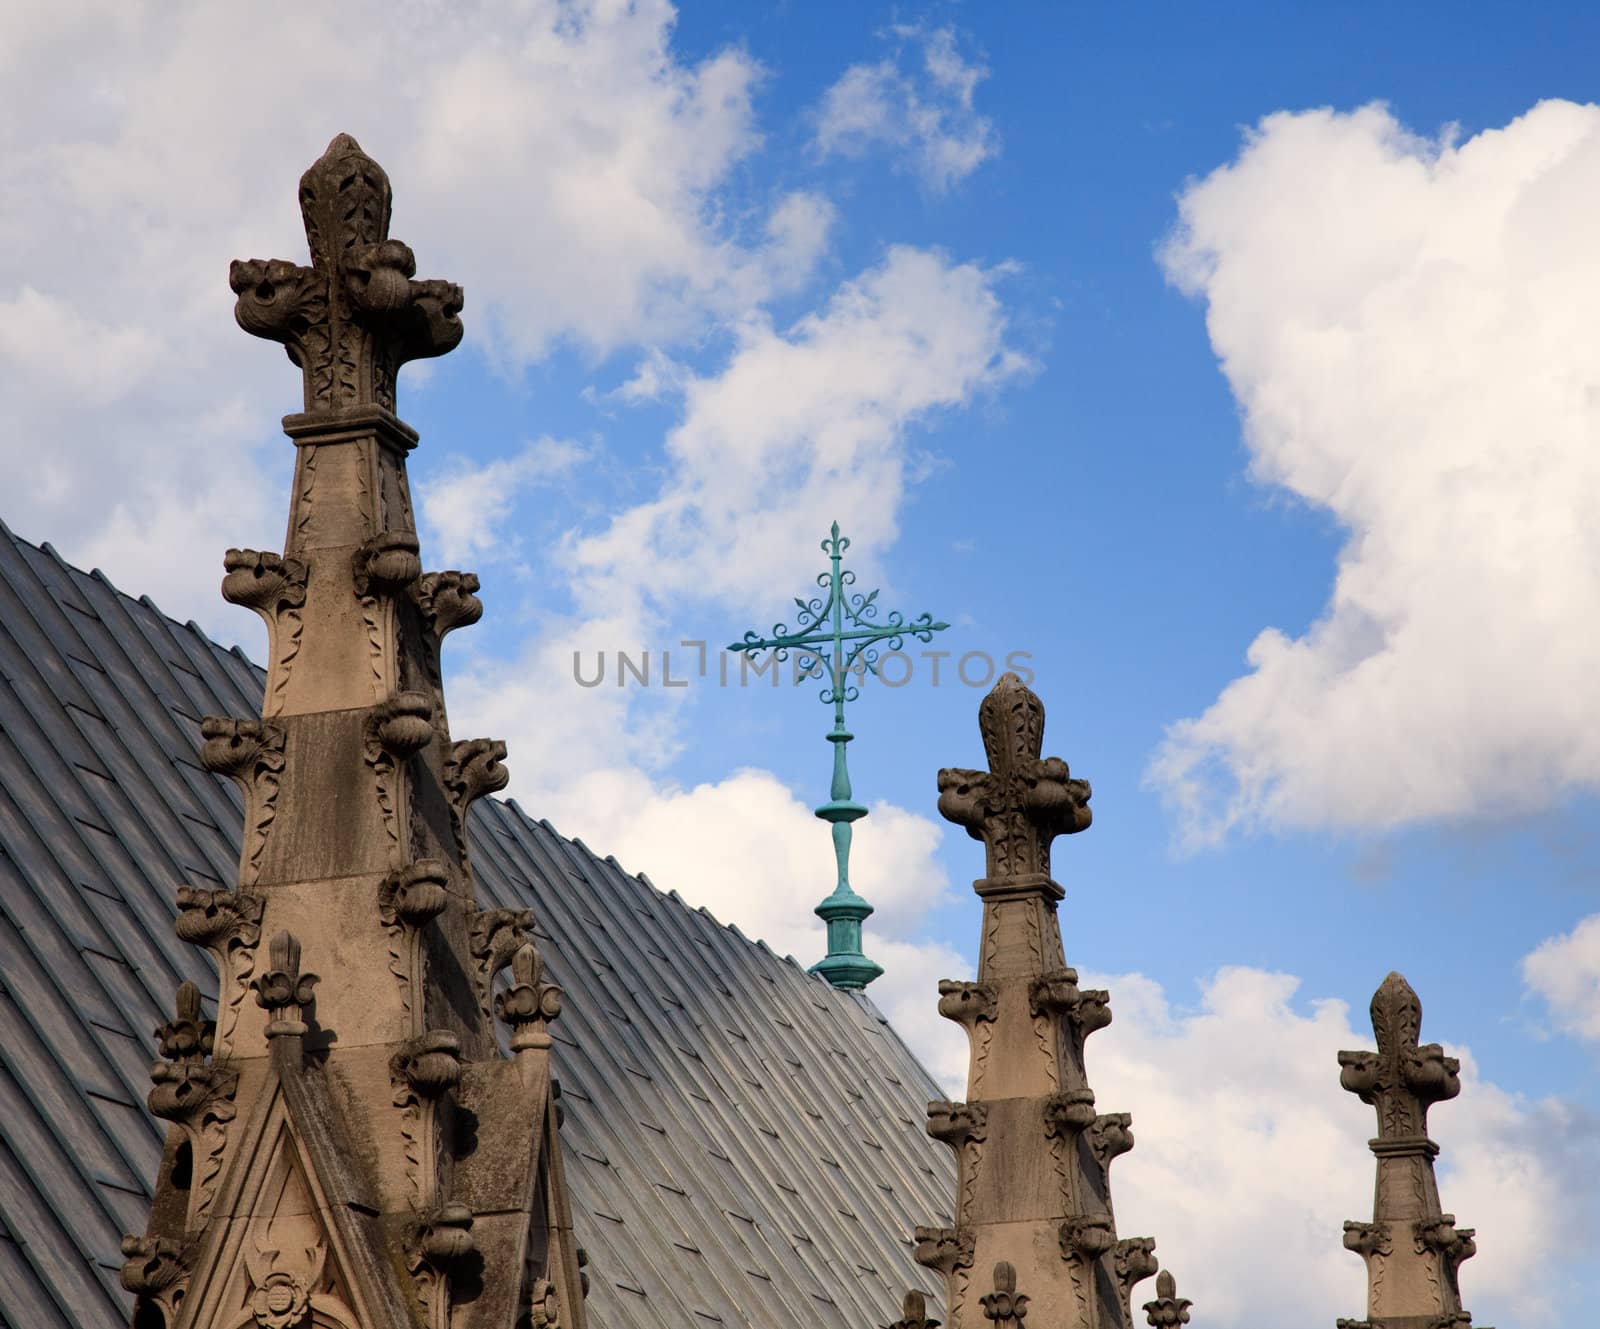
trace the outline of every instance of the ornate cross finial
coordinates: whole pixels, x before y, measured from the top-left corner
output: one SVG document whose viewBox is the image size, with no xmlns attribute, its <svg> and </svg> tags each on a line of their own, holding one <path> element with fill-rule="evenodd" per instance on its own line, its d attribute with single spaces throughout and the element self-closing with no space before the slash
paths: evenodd
<svg viewBox="0 0 1600 1329">
<path fill-rule="evenodd" d="M 394 412 L 397 369 L 407 361 L 445 354 L 461 341 L 462 288 L 451 282 L 413 280 L 416 262 L 409 246 L 388 237 L 392 195 L 386 172 L 348 135 L 340 134 L 301 178 L 299 197 L 312 263 L 309 267 L 286 260 L 235 260 L 230 267 L 229 284 L 238 297 L 235 318 L 246 332 L 283 343 L 291 361 L 303 370 L 306 412 L 337 412 L 373 406 Z"/>
<path fill-rule="evenodd" d="M 853 822 L 867 815 L 868 808 L 854 801 L 845 751 L 853 736 L 845 726 L 845 705 L 859 697 L 859 688 L 848 680 L 877 674 L 881 651 L 900 652 L 907 637 L 929 643 L 933 634 L 950 626 L 925 613 L 909 622 L 898 610 L 879 614 L 878 591 L 854 592 L 855 572 L 841 567 L 843 554 L 850 544 L 835 520 L 820 549 L 830 557 L 830 570 L 816 577 L 823 594 L 809 599 L 797 597 L 798 617 L 794 629 L 780 622 L 765 639 L 753 630 L 727 649 L 750 657 L 769 649 L 774 670 L 794 652 L 798 669 L 809 677 L 826 677 L 820 700 L 834 708 L 834 727 L 825 737 L 835 746 L 830 800 L 815 810 L 815 815 L 831 824 L 837 869 L 837 887 L 814 911 L 828 926 L 828 952 L 811 970 L 841 989 L 861 989 L 884 972 L 861 951 L 862 922 L 875 911 L 849 884 L 848 869 Z"/>
<path fill-rule="evenodd" d="M 1050 878 L 1050 844 L 1057 835 L 1081 832 L 1091 824 L 1090 787 L 1086 780 L 1071 778 L 1067 763 L 1058 758 L 1041 758 L 1044 710 L 1041 700 L 1013 672 L 1003 675 L 980 705 L 980 726 L 990 770 L 943 769 L 939 773 L 939 810 L 945 818 L 967 828 L 969 835 L 986 843 L 986 879 L 994 883 L 1023 884 L 1035 879 L 1042 884 Z"/>
<path fill-rule="evenodd" d="M 1175 1280 L 1171 1272 L 1164 1269 L 1158 1273 L 1155 1299 L 1143 1305 L 1148 1324 L 1155 1329 L 1165 1329 L 1190 1323 L 1190 1308 L 1193 1303 L 1188 1299 L 1177 1296 Z"/>
<path fill-rule="evenodd" d="M 1390 972 L 1375 994 L 1369 1011 L 1379 1051 L 1339 1051 L 1340 1085 L 1377 1109 L 1379 1137 L 1373 1144 L 1374 1150 L 1426 1146 L 1431 1154 L 1438 1151 L 1427 1139 L 1427 1112 L 1430 1105 L 1453 1098 L 1460 1092 L 1459 1060 L 1445 1056 L 1439 1044 L 1418 1045 L 1422 1010 L 1418 995 L 1398 972 Z"/>
</svg>

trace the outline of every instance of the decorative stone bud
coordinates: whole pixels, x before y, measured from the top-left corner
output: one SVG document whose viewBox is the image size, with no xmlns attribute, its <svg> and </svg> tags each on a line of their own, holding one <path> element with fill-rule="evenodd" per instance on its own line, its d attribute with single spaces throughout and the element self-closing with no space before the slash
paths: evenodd
<svg viewBox="0 0 1600 1329">
<path fill-rule="evenodd" d="M 432 740 L 434 732 L 432 724 L 433 707 L 430 699 L 422 692 L 401 690 L 374 708 L 371 724 L 374 737 L 383 751 L 396 760 L 404 760 L 423 750 Z"/>
<path fill-rule="evenodd" d="M 908 1290 L 904 1296 L 901 1319 L 888 1326 L 887 1329 L 937 1329 L 942 1322 L 928 1317 L 925 1296 L 920 1290 Z"/>
<path fill-rule="evenodd" d="M 996 1264 L 993 1271 L 993 1281 L 994 1291 L 979 1298 L 985 1318 L 1003 1329 L 1019 1326 L 1026 1316 L 1029 1298 L 1017 1293 L 1015 1268 L 1008 1262 L 1003 1261 Z"/>
<path fill-rule="evenodd" d="M 563 1000 L 562 988 L 543 982 L 543 962 L 534 944 L 529 940 L 520 945 L 511 957 L 513 985 L 494 999 L 494 1011 L 498 1017 L 512 1027 L 511 1047 L 513 1052 L 547 1047 L 551 1044 L 546 1029 L 548 1022 L 560 1016 Z"/>
<path fill-rule="evenodd" d="M 1388 1255 L 1392 1249 L 1390 1231 L 1387 1224 L 1379 1222 L 1346 1221 L 1343 1226 L 1343 1244 L 1346 1249 L 1364 1257 L 1372 1255 Z"/>
<path fill-rule="evenodd" d="M 259 1005 L 273 1017 L 266 1029 L 267 1037 L 304 1035 L 306 1027 L 301 1018 L 303 1008 L 312 1002 L 318 975 L 300 972 L 301 948 L 297 939 L 288 931 L 280 931 L 269 942 L 269 968 L 251 981 Z"/>
<path fill-rule="evenodd" d="M 420 1246 L 424 1255 L 436 1268 L 446 1268 L 459 1263 L 475 1253 L 476 1245 L 470 1230 L 473 1223 L 473 1214 L 467 1206 L 458 1202 L 449 1202 L 441 1207 L 422 1227 Z"/>
<path fill-rule="evenodd" d="M 1143 1305 L 1148 1324 L 1156 1329 L 1167 1329 L 1189 1323 L 1191 1300 L 1177 1296 L 1174 1276 L 1168 1270 L 1161 1270 L 1157 1276 L 1156 1299 Z"/>
<path fill-rule="evenodd" d="M 304 604 L 308 570 L 304 563 L 296 559 L 286 559 L 274 553 L 242 549 L 228 549 L 224 557 L 225 574 L 220 591 L 228 602 L 266 614 L 281 605 L 299 606 Z"/>
<path fill-rule="evenodd" d="M 443 912 L 448 902 L 446 865 L 440 860 L 426 859 L 389 873 L 379 885 L 380 918 L 387 925 L 401 924 L 412 929 L 419 929 Z"/>
<path fill-rule="evenodd" d="M 404 1046 L 394 1057 L 393 1072 L 423 1099 L 433 1101 L 457 1086 L 461 1078 L 460 1045 L 456 1035 L 446 1030 L 438 1029 L 428 1031 Z"/>
<path fill-rule="evenodd" d="M 177 988 L 175 1005 L 176 1015 L 174 1020 L 156 1028 L 154 1032 L 161 1055 L 173 1061 L 197 1061 L 211 1053 L 215 1028 L 214 1022 L 202 1018 L 201 993 L 193 981 L 185 981 Z"/>
<path fill-rule="evenodd" d="M 414 252 L 404 243 L 392 238 L 374 243 L 355 246 L 345 255 L 345 276 L 353 304 L 361 311 L 381 317 L 401 312 L 409 307 L 413 298 L 410 279 L 416 274 Z"/>
<path fill-rule="evenodd" d="M 353 555 L 354 589 L 360 597 L 403 594 L 420 576 L 422 571 L 417 536 L 410 531 L 396 530 L 382 532 L 363 543 Z"/>
<path fill-rule="evenodd" d="M 1043 1110 L 1047 1137 L 1065 1137 L 1089 1129 L 1097 1120 L 1094 1092 L 1088 1088 L 1055 1093 L 1045 1100 Z"/>
</svg>

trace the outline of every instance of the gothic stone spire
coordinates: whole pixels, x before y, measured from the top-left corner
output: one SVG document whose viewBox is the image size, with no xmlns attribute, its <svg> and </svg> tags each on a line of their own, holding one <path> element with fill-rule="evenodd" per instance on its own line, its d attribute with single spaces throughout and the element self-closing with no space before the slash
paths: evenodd
<svg viewBox="0 0 1600 1329">
<path fill-rule="evenodd" d="M 1378 1134 L 1369 1144 L 1378 1161 L 1373 1221 L 1345 1223 L 1344 1246 L 1362 1256 L 1368 1267 L 1368 1320 L 1338 1320 L 1347 1329 L 1381 1326 L 1385 1329 L 1443 1329 L 1470 1324 L 1470 1315 L 1463 1310 L 1457 1276 L 1460 1263 L 1475 1253 L 1472 1229 L 1457 1229 L 1454 1216 L 1442 1212 L 1433 1167 L 1439 1148 L 1427 1135 L 1427 1113 L 1430 1105 L 1454 1098 L 1460 1092 L 1459 1061 L 1444 1055 L 1438 1044 L 1418 1045 L 1422 1011 L 1418 996 L 1400 974 L 1391 972 L 1378 989 L 1369 1008 L 1378 1051 L 1339 1051 L 1340 1085 L 1377 1110 Z"/>
<path fill-rule="evenodd" d="M 500 1329 L 556 1323 L 580 1329 L 586 1319 L 560 1159 L 547 1027 L 562 1007 L 530 939 L 531 913 L 479 909 L 466 847 L 470 802 L 505 785 L 504 743 L 450 738 L 438 663 L 443 635 L 482 614 L 470 572 L 423 573 L 404 461 L 417 436 L 394 415 L 396 370 L 409 359 L 446 353 L 461 340 L 459 287 L 415 279 L 411 250 L 389 237 L 390 183 L 350 136 L 340 135 L 303 177 L 299 193 L 312 262 L 236 261 L 229 275 L 244 330 L 283 343 L 304 377 L 304 411 L 284 420 L 298 454 L 284 551 L 228 550 L 223 596 L 262 615 L 269 629 L 269 676 L 260 720 L 206 719 L 201 763 L 241 786 L 246 818 L 236 890 L 179 889 L 178 935 L 214 953 L 221 983 L 216 1020 L 202 1019 L 195 990 L 179 989 L 176 1018 L 161 1029 L 151 1109 L 171 1123 L 147 1233 L 125 1242 L 124 1284 L 136 1294 L 136 1329 Z M 495 1016 L 511 1027 L 511 1060 L 497 1051 Z M 517 981 L 497 1002 L 492 987 L 508 965 Z"/>
<path fill-rule="evenodd" d="M 954 1228 L 918 1228 L 916 1259 L 945 1273 L 949 1329 L 985 1329 L 990 1324 L 1025 1325 L 1027 1329 L 1130 1329 L 1132 1287 L 1157 1271 L 1153 1239 L 1116 1236 L 1109 1185 L 1110 1163 L 1133 1146 L 1128 1113 L 1098 1113 L 1084 1068 L 1085 1038 L 1111 1021 L 1106 992 L 1081 989 L 1064 956 L 1056 909 L 1064 893 L 1049 874 L 1052 839 L 1088 828 L 1090 787 L 1057 758 L 1041 758 L 1044 706 L 1014 674 L 1006 674 L 980 705 L 980 728 L 990 764 L 986 771 L 950 769 L 939 772 L 939 810 L 986 845 L 986 875 L 974 885 L 984 904 L 978 980 L 940 983 L 939 1011 L 967 1029 L 971 1047 L 967 1101 L 930 1103 L 928 1131 L 956 1151 L 959 1165 Z"/>
</svg>

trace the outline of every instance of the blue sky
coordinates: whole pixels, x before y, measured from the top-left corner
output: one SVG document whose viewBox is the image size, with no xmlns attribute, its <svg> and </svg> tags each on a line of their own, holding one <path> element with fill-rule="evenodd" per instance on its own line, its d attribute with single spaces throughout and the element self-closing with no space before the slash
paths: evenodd
<svg viewBox="0 0 1600 1329">
<path fill-rule="evenodd" d="M 1363 1279 L 1338 1230 L 1368 1205 L 1367 1110 L 1338 1090 L 1333 1048 L 1366 1044 L 1365 1002 L 1391 967 L 1422 993 L 1426 1035 L 1467 1051 L 1468 1088 L 1434 1116 L 1447 1155 L 1446 1204 L 1481 1233 L 1462 1282 L 1480 1321 L 1555 1323 L 1597 1290 L 1577 1245 L 1596 1217 L 1570 1183 L 1600 1165 L 1600 920 L 1600 743 L 1588 699 L 1600 601 L 1591 542 L 1600 253 L 1587 232 L 1600 192 L 1594 14 L 1496 4 L 1185 7 L 656 3 L 397 9 L 374 38 L 359 5 L 335 15 L 291 4 L 267 56 L 246 13 L 95 7 L 0 26 L 15 190 L 0 248 L 0 377 L 13 407 L 7 524 L 260 654 L 253 627 L 216 597 L 222 547 L 279 539 L 289 452 L 273 422 L 296 405 L 293 371 L 231 327 L 228 258 L 300 254 L 293 181 L 336 131 L 352 131 L 395 179 L 395 234 L 415 246 L 421 271 L 466 285 L 468 344 L 401 382 L 427 552 L 482 574 L 487 618 L 450 642 L 452 723 L 509 737 L 516 797 L 536 813 L 808 963 L 819 952 L 811 906 L 831 885 L 831 845 L 807 809 L 827 794 L 827 714 L 810 688 L 615 688 L 613 655 L 729 641 L 784 617 L 826 563 L 817 545 L 837 516 L 863 576 L 893 606 L 950 620 L 941 648 L 1030 655 L 1053 753 L 1094 783 L 1095 827 L 1056 849 L 1069 961 L 1109 982 L 1119 1022 L 1090 1048 L 1102 1103 L 1134 1108 L 1141 1147 L 1118 1176 L 1124 1229 L 1147 1228 L 1213 1325 L 1359 1313 Z M 919 667 L 903 689 L 870 688 L 854 711 L 858 886 L 881 907 L 867 946 L 891 970 L 873 993 L 932 1066 L 959 1077 L 960 1050 L 933 1017 L 932 980 L 973 963 L 981 848 L 935 817 L 936 769 L 980 762 L 975 690 Z M 571 652 L 611 654 L 613 677 L 592 691 L 571 680 Z M 1257 1269 L 1247 1245 L 1272 1239 L 1284 1269 Z"/>
</svg>

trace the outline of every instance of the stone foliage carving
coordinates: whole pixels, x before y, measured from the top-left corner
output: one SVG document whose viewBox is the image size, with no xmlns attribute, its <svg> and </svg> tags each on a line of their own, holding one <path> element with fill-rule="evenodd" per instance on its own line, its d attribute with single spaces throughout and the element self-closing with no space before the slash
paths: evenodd
<svg viewBox="0 0 1600 1329">
<path fill-rule="evenodd" d="M 453 827 L 462 861 L 466 861 L 467 849 L 466 821 L 471 803 L 481 797 L 503 790 L 509 782 L 509 772 L 503 764 L 507 751 L 504 741 L 487 739 L 461 740 L 452 744 L 444 768 L 444 784 L 451 811 Z"/>
<path fill-rule="evenodd" d="M 241 853 L 241 884 L 253 884 L 259 876 L 261 858 L 276 814 L 276 801 L 285 759 L 285 730 L 272 722 L 209 717 L 202 720 L 201 764 L 208 770 L 231 777 L 240 787 L 246 799 L 245 825 Z"/>
<path fill-rule="evenodd" d="M 312 261 L 309 267 L 282 260 L 235 260 L 228 279 L 237 298 L 235 317 L 245 332 L 281 343 L 303 374 L 306 411 L 331 411 L 367 405 L 394 411 L 396 371 L 407 361 L 445 354 L 461 341 L 462 289 L 451 282 L 413 280 L 416 260 L 407 245 L 388 238 L 392 196 L 386 173 L 347 135 L 339 135 L 300 180 L 300 205 Z"/>
<path fill-rule="evenodd" d="M 264 901 L 257 895 L 224 889 L 205 889 L 186 886 L 178 888 L 175 932 L 181 940 L 211 949 L 217 964 L 219 987 L 219 1013 L 214 1036 L 215 1054 L 223 1059 L 228 1055 L 239 1009 L 253 974 L 255 951 L 259 938 Z"/>
<path fill-rule="evenodd" d="M 118 1274 L 123 1288 L 134 1294 L 139 1304 L 153 1304 L 161 1310 L 164 1324 L 173 1324 L 190 1276 L 190 1252 L 180 1243 L 170 1239 L 129 1235 L 122 1238 L 121 1249 L 124 1261 Z"/>
<path fill-rule="evenodd" d="M 917 1226 L 914 1233 L 915 1244 L 914 1257 L 917 1263 L 948 1275 L 962 1269 L 969 1269 L 974 1261 L 975 1235 L 971 1230 Z"/>
<path fill-rule="evenodd" d="M 276 714 L 281 708 L 294 662 L 298 655 L 304 628 L 303 609 L 306 601 L 308 569 L 304 562 L 273 553 L 242 549 L 228 549 L 224 557 L 225 574 L 221 593 L 228 602 L 252 609 L 263 618 L 268 630 L 270 677 L 262 712 L 266 717 Z"/>
<path fill-rule="evenodd" d="M 475 911 L 468 916 L 469 948 L 475 964 L 479 1003 L 486 1015 L 492 1011 L 491 994 L 494 979 L 511 961 L 521 947 L 531 941 L 529 935 L 535 922 L 532 910 L 493 909 Z"/>
<path fill-rule="evenodd" d="M 421 575 L 418 539 L 414 533 L 406 530 L 391 530 L 382 532 L 363 543 L 353 554 L 353 582 L 356 595 L 363 598 L 403 595 Z"/>
</svg>

